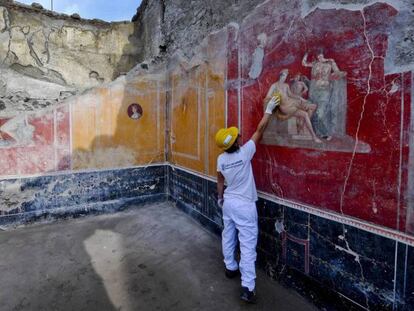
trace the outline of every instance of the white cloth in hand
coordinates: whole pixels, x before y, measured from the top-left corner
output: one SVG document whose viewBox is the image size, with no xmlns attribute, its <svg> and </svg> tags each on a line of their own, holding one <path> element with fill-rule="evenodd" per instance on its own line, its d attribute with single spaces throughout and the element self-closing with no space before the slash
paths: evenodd
<svg viewBox="0 0 414 311">
<path fill-rule="evenodd" d="M 280 101 L 278 98 L 274 97 L 272 97 L 267 104 L 267 105 L 265 113 L 270 114 L 272 114 L 274 109 L 279 105 Z"/>
</svg>

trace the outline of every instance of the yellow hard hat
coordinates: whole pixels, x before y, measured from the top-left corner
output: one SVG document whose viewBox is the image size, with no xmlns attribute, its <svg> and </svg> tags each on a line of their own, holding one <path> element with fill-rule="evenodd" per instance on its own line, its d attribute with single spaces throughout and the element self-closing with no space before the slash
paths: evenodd
<svg viewBox="0 0 414 311">
<path fill-rule="evenodd" d="M 223 150 L 227 150 L 228 149 L 232 146 L 238 137 L 239 134 L 239 130 L 235 127 L 232 127 L 228 128 L 223 128 L 219 130 L 216 134 L 215 139 L 217 146 Z"/>
</svg>

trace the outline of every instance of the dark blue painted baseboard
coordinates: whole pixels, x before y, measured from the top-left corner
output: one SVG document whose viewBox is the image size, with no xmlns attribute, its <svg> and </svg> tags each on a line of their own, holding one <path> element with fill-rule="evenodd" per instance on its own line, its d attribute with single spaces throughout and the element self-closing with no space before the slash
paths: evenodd
<svg viewBox="0 0 414 311">
<path fill-rule="evenodd" d="M 5 180 L 0 181 L 0 226 L 12 226 L 29 223 L 41 220 L 66 217 L 78 217 L 82 215 L 119 211 L 133 205 L 158 202 L 167 200 L 166 176 L 167 172 L 167 166 L 162 165 L 139 168 L 134 168 L 93 172 L 76 173 L 15 179 Z"/>
<path fill-rule="evenodd" d="M 153 195 L 145 195 L 138 197 L 93 203 L 85 205 L 77 205 L 52 209 L 47 209 L 18 214 L 6 215 L 0 217 L 0 226 L 7 227 L 16 226 L 44 221 L 51 221 L 66 218 L 76 218 L 89 215 L 95 215 L 119 212 L 127 209 L 133 206 L 133 207 L 150 204 L 164 202 L 168 200 L 168 196 L 165 194 L 155 194 Z"/>
<path fill-rule="evenodd" d="M 261 198 L 257 203 L 259 222 L 258 256 L 257 263 L 271 278 L 296 289 L 320 308 L 327 310 L 414 310 L 414 248 L 399 243 L 396 253 L 397 242 L 387 238 L 301 211 Z M 213 232 L 220 233 L 222 227 L 221 210 L 216 203 L 216 184 L 199 176 L 177 168 L 169 168 L 169 194 L 179 207 Z"/>
</svg>

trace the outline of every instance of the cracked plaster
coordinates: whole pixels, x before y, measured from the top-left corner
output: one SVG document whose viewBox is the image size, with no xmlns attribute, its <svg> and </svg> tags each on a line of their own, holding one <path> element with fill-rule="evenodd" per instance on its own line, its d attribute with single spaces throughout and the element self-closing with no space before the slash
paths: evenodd
<svg viewBox="0 0 414 311">
<path fill-rule="evenodd" d="M 410 0 L 385 0 L 381 1 L 373 0 L 332 0 L 328 1 L 322 0 L 308 0 L 303 2 L 301 15 L 304 17 L 317 9 L 327 10 L 325 9 L 344 9 L 354 11 L 361 11 L 366 7 L 379 2 L 386 3 L 398 10 L 399 12 L 391 27 L 386 58 L 385 59 L 385 72 L 389 74 L 405 71 L 409 71 L 414 69 L 414 3 Z"/>
<path fill-rule="evenodd" d="M 59 89 L 67 94 L 79 92 L 112 81 L 121 74 L 130 70 L 137 62 L 137 48 L 131 44 L 131 39 L 134 35 L 134 25 L 129 22 L 108 23 L 95 20 L 90 21 L 74 19 L 66 16 L 8 1 L 0 1 L 0 72 L 3 76 L 8 75 L 6 82 L 7 94 L 1 93 L 0 115 L 4 115 L 4 106 L 15 105 L 17 111 L 22 109 L 19 96 L 21 87 L 14 89 L 13 79 L 17 79 L 20 84 L 33 84 L 33 80 L 49 82 L 49 84 L 43 84 L 52 90 L 46 90 L 48 102 L 38 103 L 43 99 L 36 95 L 36 90 L 26 88 L 24 98 L 26 103 L 31 102 L 29 110 L 60 102 L 62 98 L 59 91 L 52 99 L 49 95 Z M 12 70 L 20 76 L 10 75 L 8 68 Z"/>
</svg>

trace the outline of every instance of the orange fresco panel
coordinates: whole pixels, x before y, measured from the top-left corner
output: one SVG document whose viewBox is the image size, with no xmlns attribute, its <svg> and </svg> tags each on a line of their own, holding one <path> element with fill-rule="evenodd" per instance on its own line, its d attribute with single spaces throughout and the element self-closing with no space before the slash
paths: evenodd
<svg viewBox="0 0 414 311">
<path fill-rule="evenodd" d="M 172 109 L 173 117 L 172 121 L 173 125 L 173 141 L 174 151 L 196 158 L 199 158 L 200 154 L 200 144 L 199 140 L 200 132 L 200 123 L 199 116 L 201 108 L 199 101 L 198 90 L 190 87 L 182 94 L 178 94 Z"/>
<path fill-rule="evenodd" d="M 128 150 L 134 158 L 134 165 L 146 164 L 152 162 L 160 162 L 164 161 L 164 146 L 160 136 L 164 136 L 163 106 L 161 103 L 161 94 L 162 90 L 157 91 L 157 85 L 150 81 L 148 82 L 128 83 L 125 88 L 122 95 L 122 99 L 117 100 L 114 104 L 116 107 L 116 117 L 114 134 L 111 143 L 115 146 L 122 146 L 124 150 Z M 142 116 L 138 119 L 132 119 L 128 114 L 128 109 L 131 104 L 139 104 L 142 108 Z M 111 96 L 111 98 L 118 98 L 118 96 Z"/>
<path fill-rule="evenodd" d="M 108 89 L 99 89 L 96 94 L 96 106 L 91 113 L 88 109 L 91 95 L 81 97 L 73 109 L 74 165 L 74 169 L 89 168 L 110 168 L 131 166 L 164 161 L 164 105 L 165 99 L 164 90 L 157 91 L 158 83 L 150 82 L 129 83 L 125 85 L 119 84 L 112 86 Z M 138 119 L 132 119 L 128 114 L 128 107 L 134 103 L 141 105 L 143 112 L 142 117 Z"/>
<path fill-rule="evenodd" d="M 172 97 L 171 120 L 171 140 L 172 162 L 180 166 L 186 167 L 205 174 L 205 125 L 206 121 L 205 96 L 205 73 L 201 70 L 194 70 L 189 77 L 184 77 L 177 75 L 172 76 Z"/>
</svg>

